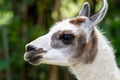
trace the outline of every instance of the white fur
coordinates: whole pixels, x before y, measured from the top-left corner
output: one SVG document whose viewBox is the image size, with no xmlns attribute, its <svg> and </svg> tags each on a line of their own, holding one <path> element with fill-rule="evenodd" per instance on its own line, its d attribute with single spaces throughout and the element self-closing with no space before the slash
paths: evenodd
<svg viewBox="0 0 120 80">
<path fill-rule="evenodd" d="M 70 67 L 75 75 L 77 75 L 78 80 L 120 80 L 120 72 L 115 61 L 115 58 L 113 49 L 109 42 L 101 33 L 98 29 L 95 29 L 96 33 L 97 31 L 98 41 L 98 52 L 94 62 L 91 64 L 85 65 L 87 64 L 82 63 L 78 63 L 74 65 L 71 65 Z"/>
</svg>

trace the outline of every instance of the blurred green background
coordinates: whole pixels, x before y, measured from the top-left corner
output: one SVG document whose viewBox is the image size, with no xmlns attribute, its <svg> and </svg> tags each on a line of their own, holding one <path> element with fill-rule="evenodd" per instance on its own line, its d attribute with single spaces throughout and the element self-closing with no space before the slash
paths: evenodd
<svg viewBox="0 0 120 80">
<path fill-rule="evenodd" d="M 24 48 L 26 44 L 38 37 L 42 35 L 47 33 L 49 29 L 54 23 L 63 19 L 70 18 L 77 16 L 82 5 L 84 1 L 88 1 L 90 3 L 91 7 L 91 14 L 93 14 L 97 11 L 102 7 L 102 0 L 0 0 L 0 80 L 76 80 L 68 71 L 65 67 L 52 66 L 48 65 L 33 66 L 24 61 L 23 57 L 25 50 Z M 113 45 L 115 49 L 115 53 L 118 66 L 120 67 L 120 0 L 108 0 L 109 5 L 109 9 L 106 16 L 102 22 L 98 25 L 100 29 L 102 29 L 104 33 L 109 39 Z"/>
</svg>

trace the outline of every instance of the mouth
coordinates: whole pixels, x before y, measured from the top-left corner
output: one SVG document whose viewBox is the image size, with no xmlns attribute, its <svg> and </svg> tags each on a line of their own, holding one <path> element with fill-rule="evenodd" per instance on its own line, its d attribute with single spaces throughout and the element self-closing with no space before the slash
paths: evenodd
<svg viewBox="0 0 120 80">
<path fill-rule="evenodd" d="M 40 63 L 40 61 L 43 57 L 39 55 L 40 56 L 35 56 L 34 58 L 34 56 L 30 59 L 27 61 L 31 64 L 36 65 Z"/>
<path fill-rule="evenodd" d="M 26 52 L 24 55 L 24 60 L 28 62 L 33 65 L 38 65 L 41 61 L 43 58 L 43 57 L 42 53 L 39 54 L 35 52 Z"/>
<path fill-rule="evenodd" d="M 43 57 L 42 53 L 43 54 L 47 52 L 48 51 L 46 51 L 41 48 L 38 49 L 26 52 L 24 56 L 24 60 L 30 63 L 30 64 L 37 65 L 40 63 Z"/>
</svg>

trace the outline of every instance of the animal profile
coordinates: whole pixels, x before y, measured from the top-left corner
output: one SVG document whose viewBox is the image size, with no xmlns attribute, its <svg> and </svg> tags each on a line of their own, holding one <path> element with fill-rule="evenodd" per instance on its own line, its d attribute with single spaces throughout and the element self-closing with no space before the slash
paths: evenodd
<svg viewBox="0 0 120 80">
<path fill-rule="evenodd" d="M 106 14 L 108 7 L 107 1 L 105 0 L 103 0 L 103 6 L 101 10 L 94 14 L 95 15 L 90 16 L 90 7 L 88 2 L 86 2 L 84 3 L 80 12 L 78 16 L 74 18 L 70 19 L 67 19 L 57 23 L 53 26 L 47 34 L 40 37 L 27 44 L 25 48 L 26 48 L 26 53 L 25 51 L 24 57 L 25 61 L 27 61 L 31 64 L 33 65 L 46 64 L 64 66 L 68 66 L 71 70 L 76 76 L 78 80 L 120 80 L 120 72 L 115 61 L 114 50 L 110 43 L 102 33 L 97 27 L 96 25 L 101 22 L 101 21 L 104 17 Z"/>
</svg>

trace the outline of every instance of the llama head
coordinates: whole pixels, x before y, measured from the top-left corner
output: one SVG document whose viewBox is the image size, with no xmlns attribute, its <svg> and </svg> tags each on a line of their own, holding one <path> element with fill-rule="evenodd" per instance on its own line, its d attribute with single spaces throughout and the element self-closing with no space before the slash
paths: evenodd
<svg viewBox="0 0 120 80">
<path fill-rule="evenodd" d="M 37 65 L 41 63 L 57 65 L 70 66 L 68 65 L 74 64 L 79 61 L 80 62 L 82 62 L 89 63 L 93 61 L 97 52 L 97 38 L 96 34 L 94 30 L 94 26 L 96 25 L 102 20 L 106 13 L 107 9 L 107 2 L 104 0 L 104 5 L 102 9 L 97 13 L 92 16 L 90 16 L 90 8 L 88 3 L 86 1 L 83 5 L 81 10 L 79 14 L 76 18 L 64 20 L 61 22 L 59 22 L 53 26 L 47 34 L 41 37 L 40 37 L 26 45 L 26 52 L 24 55 L 24 59 L 30 63 L 34 65 Z"/>
</svg>

